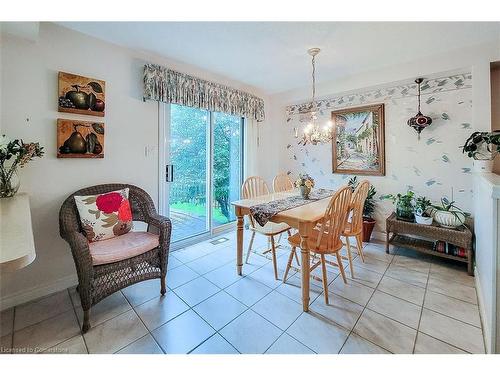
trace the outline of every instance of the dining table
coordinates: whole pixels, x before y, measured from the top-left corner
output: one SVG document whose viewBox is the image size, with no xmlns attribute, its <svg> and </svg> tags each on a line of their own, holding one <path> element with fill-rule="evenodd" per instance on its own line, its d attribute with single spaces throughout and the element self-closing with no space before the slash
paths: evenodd
<svg viewBox="0 0 500 375">
<path fill-rule="evenodd" d="M 321 199 L 308 201 L 302 205 L 279 212 L 268 220 L 275 223 L 286 223 L 291 227 L 297 229 L 301 239 L 301 280 L 303 311 L 307 312 L 309 308 L 310 272 L 310 268 L 306 265 L 310 265 L 310 251 L 307 240 L 316 224 L 324 217 L 325 211 L 330 201 L 331 196 Z M 249 199 L 244 199 L 232 202 L 237 220 L 237 255 L 236 262 L 238 275 L 243 275 L 244 216 L 251 215 L 250 209 L 254 206 L 280 200 L 299 195 L 298 189 L 288 191 L 268 194 Z"/>
</svg>

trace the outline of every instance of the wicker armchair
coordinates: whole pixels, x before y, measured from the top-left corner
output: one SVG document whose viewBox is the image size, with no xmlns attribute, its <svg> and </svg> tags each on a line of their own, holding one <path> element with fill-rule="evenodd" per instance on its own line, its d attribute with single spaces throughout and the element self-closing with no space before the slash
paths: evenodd
<svg viewBox="0 0 500 375">
<path fill-rule="evenodd" d="M 157 214 L 151 197 L 143 190 L 135 186 L 126 184 L 106 184 L 86 188 L 76 191 L 65 200 L 61 207 L 59 215 L 60 236 L 69 243 L 76 267 L 79 283 L 77 288 L 80 296 L 82 308 L 84 312 L 83 333 L 87 332 L 90 327 L 90 308 L 104 298 L 125 287 L 145 280 L 157 278 L 161 278 L 161 287 L 160 292 L 163 296 L 167 290 L 165 281 L 167 269 L 171 230 L 171 223 L 169 219 Z M 82 230 L 78 212 L 74 198 L 75 195 L 94 195 L 104 193 L 129 187 L 129 199 L 134 221 L 141 221 L 148 224 L 148 233 L 153 226 L 159 233 L 159 246 L 139 255 L 112 263 L 93 265 L 88 242 Z"/>
</svg>

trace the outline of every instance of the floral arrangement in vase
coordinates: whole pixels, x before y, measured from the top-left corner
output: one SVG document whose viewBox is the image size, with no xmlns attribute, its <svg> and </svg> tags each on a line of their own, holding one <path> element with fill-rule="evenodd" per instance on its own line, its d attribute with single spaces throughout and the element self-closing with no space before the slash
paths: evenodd
<svg viewBox="0 0 500 375">
<path fill-rule="evenodd" d="M 17 192 L 20 185 L 20 181 L 16 170 L 23 167 L 35 157 L 42 157 L 44 153 L 43 148 L 37 143 L 25 143 L 20 139 L 12 140 L 3 134 L 0 138 L 0 198 L 13 197 Z"/>
<path fill-rule="evenodd" d="M 314 179 L 307 174 L 299 174 L 298 178 L 295 182 L 295 187 L 299 189 L 301 195 L 304 199 L 308 199 L 311 191 L 315 184 Z"/>
</svg>

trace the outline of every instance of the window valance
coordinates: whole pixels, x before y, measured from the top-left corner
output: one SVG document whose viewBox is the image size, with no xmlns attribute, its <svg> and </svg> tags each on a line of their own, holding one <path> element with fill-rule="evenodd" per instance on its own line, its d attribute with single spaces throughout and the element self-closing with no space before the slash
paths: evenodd
<svg viewBox="0 0 500 375">
<path fill-rule="evenodd" d="M 263 99 L 257 97 L 248 93 L 172 70 L 166 67 L 153 64 L 146 64 L 144 68 L 144 100 L 152 100 L 183 105 L 236 115 L 259 121 L 263 121 L 265 117 Z"/>
</svg>

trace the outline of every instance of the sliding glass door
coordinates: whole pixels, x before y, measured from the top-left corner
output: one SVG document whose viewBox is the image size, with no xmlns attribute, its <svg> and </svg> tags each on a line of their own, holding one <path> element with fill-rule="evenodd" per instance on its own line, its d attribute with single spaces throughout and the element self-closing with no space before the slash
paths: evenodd
<svg viewBox="0 0 500 375">
<path fill-rule="evenodd" d="M 166 163 L 164 170 L 166 183 L 161 184 L 164 196 L 164 212 L 172 219 L 172 241 L 176 242 L 202 235 L 208 235 L 219 227 L 236 220 L 230 202 L 239 198 L 243 174 L 243 118 L 179 105 L 164 106 L 167 113 L 165 117 L 165 136 L 167 141 L 165 145 Z"/>
</svg>

